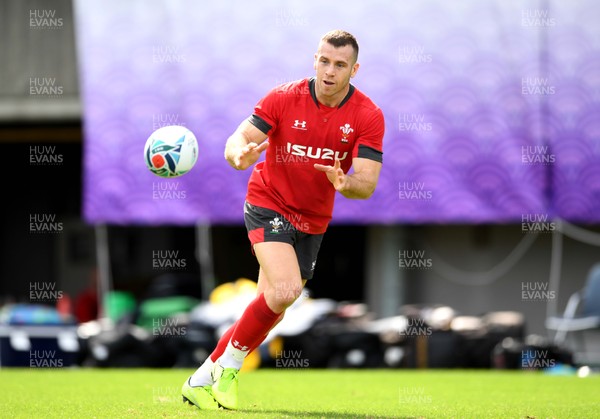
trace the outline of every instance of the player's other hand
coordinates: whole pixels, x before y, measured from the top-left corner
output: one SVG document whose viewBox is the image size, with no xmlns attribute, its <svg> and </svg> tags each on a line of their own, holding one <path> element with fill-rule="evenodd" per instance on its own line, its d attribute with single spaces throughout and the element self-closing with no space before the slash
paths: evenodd
<svg viewBox="0 0 600 419">
<path fill-rule="evenodd" d="M 346 185 L 346 176 L 341 168 L 341 163 L 339 159 L 336 159 L 333 166 L 324 165 L 320 164 L 314 164 L 314 168 L 325 173 L 328 179 L 332 184 L 337 191 L 342 191 Z"/>
<path fill-rule="evenodd" d="M 231 166 L 238 170 L 245 170 L 256 162 L 260 156 L 260 154 L 269 146 L 268 142 L 264 142 L 259 145 L 253 142 L 251 142 L 244 146 L 239 149 L 239 151 L 232 159 L 228 159 Z"/>
</svg>

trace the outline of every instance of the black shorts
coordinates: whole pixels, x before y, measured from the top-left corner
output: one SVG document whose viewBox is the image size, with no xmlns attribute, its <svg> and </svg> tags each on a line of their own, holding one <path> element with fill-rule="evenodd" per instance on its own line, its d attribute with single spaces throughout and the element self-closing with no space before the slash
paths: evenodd
<svg viewBox="0 0 600 419">
<path fill-rule="evenodd" d="M 244 219 L 253 251 L 254 244 L 264 242 L 282 242 L 291 244 L 295 250 L 299 265 L 302 279 L 312 279 L 317 259 L 318 252 L 323 238 L 323 234 L 311 234 L 300 231 L 283 216 L 275 211 L 266 208 L 255 206 L 245 201 L 244 208 Z"/>
</svg>

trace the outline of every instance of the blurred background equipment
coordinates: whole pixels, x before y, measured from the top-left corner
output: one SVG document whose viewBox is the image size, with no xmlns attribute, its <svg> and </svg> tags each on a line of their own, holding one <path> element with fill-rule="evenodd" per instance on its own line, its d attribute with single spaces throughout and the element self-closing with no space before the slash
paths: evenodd
<svg viewBox="0 0 600 419">
<path fill-rule="evenodd" d="M 0 367 L 60 368 L 76 365 L 79 361 L 80 346 L 76 331 L 76 320 L 70 316 L 61 314 L 58 310 L 42 304 L 9 304 L 0 308 Z"/>
<path fill-rule="evenodd" d="M 106 297 L 106 317 L 80 324 L 78 333 L 85 343 L 80 363 L 86 366 L 111 367 L 169 367 L 189 365 L 190 353 L 197 349 L 187 344 L 187 337 L 189 326 L 189 314 L 200 302 L 200 291 L 195 276 L 183 273 L 170 273 L 157 276 L 139 301 L 130 292 L 112 291 Z M 192 338 L 197 340 L 196 333 Z"/>
<path fill-rule="evenodd" d="M 562 315 L 549 317 L 546 321 L 546 327 L 555 332 L 553 341 L 557 345 L 563 346 L 567 340 L 567 335 L 570 334 L 574 337 L 572 347 L 578 362 L 583 364 L 588 363 L 593 363 L 595 364 L 600 362 L 600 348 L 585 341 L 586 333 L 595 333 L 596 337 L 600 331 L 600 262 L 591 267 L 586 279 L 584 288 L 572 294 L 569 298 Z"/>
</svg>

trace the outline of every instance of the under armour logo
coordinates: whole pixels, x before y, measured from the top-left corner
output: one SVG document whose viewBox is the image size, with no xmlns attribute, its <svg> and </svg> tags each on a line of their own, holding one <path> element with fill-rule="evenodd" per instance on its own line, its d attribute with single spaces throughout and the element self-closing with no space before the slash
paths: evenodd
<svg viewBox="0 0 600 419">
<path fill-rule="evenodd" d="M 240 343 L 236 340 L 234 341 L 232 341 L 232 345 L 237 349 L 238 349 L 242 351 L 246 351 L 250 348 L 248 346 L 244 346 L 240 345 Z"/>
<path fill-rule="evenodd" d="M 307 122 L 305 121 L 295 120 L 294 124 L 292 127 L 297 129 L 301 129 L 305 130 Z"/>
</svg>

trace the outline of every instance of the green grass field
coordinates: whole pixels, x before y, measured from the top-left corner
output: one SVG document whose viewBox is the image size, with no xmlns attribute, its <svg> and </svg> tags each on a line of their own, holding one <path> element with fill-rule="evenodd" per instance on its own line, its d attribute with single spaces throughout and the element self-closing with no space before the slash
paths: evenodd
<svg viewBox="0 0 600 419">
<path fill-rule="evenodd" d="M 537 372 L 504 371 L 372 370 L 280 370 L 260 369 L 240 374 L 240 411 L 202 412 L 192 406 L 181 403 L 180 386 L 192 370 L 163 369 L 52 369 L 0 369 L 0 417 L 13 418 L 162 418 L 189 417 L 242 418 L 490 418 L 600 418 L 600 377 L 552 376 Z"/>
</svg>

